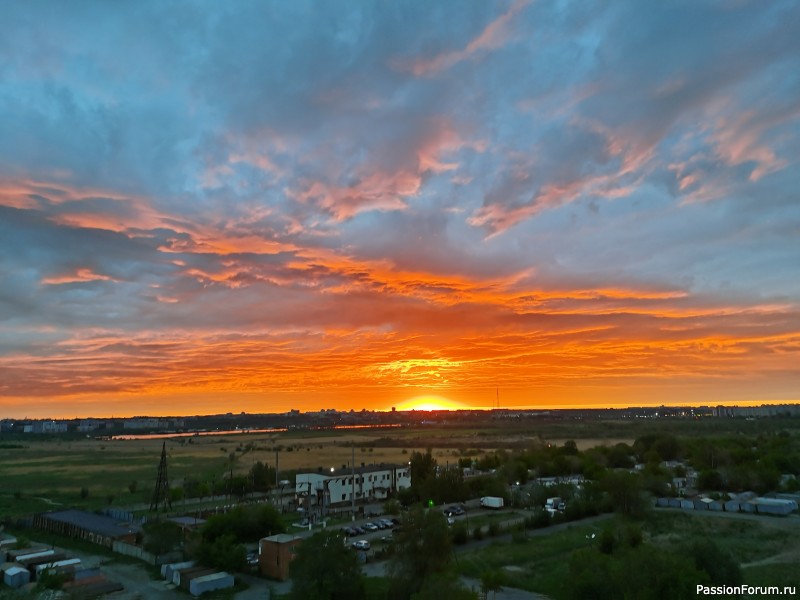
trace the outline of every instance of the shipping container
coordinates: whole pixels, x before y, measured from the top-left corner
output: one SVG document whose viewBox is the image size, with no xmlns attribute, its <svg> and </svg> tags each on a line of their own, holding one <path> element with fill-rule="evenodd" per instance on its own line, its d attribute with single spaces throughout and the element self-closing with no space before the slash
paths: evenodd
<svg viewBox="0 0 800 600">
<path fill-rule="evenodd" d="M 185 561 L 183 562 L 174 563 L 170 564 L 162 565 L 161 572 L 162 576 L 168 581 L 171 582 L 176 571 L 187 568 L 194 567 L 196 563 L 193 561 Z"/>
<path fill-rule="evenodd" d="M 30 582 L 30 574 L 28 570 L 21 567 L 10 567 L 3 573 L 3 581 L 6 586 L 14 589 L 22 587 Z"/>
<path fill-rule="evenodd" d="M 193 579 L 190 584 L 189 590 L 192 595 L 196 597 L 204 593 L 216 590 L 230 588 L 234 586 L 234 577 L 226 572 L 220 572 Z"/>
</svg>

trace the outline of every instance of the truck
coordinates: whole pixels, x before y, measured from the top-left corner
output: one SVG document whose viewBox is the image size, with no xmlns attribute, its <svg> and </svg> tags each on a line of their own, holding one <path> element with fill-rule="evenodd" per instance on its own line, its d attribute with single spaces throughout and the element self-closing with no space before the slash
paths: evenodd
<svg viewBox="0 0 800 600">
<path fill-rule="evenodd" d="M 496 497 L 489 496 L 480 498 L 480 505 L 482 508 L 486 508 L 499 509 L 504 507 L 504 501 L 502 497 Z"/>
</svg>

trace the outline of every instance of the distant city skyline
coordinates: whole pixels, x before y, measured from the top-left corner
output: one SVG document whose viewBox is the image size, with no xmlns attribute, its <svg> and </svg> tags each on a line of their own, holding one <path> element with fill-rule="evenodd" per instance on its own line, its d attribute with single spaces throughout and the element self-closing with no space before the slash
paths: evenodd
<svg viewBox="0 0 800 600">
<path fill-rule="evenodd" d="M 800 6 L 796 2 L 608 3 L 506 1 L 363 3 L 292 2 L 168 3 L 149 1 L 130 3 L 18 3 L 4 7 L 0 34 L 0 416 L 151 415 L 428 406 L 492 408 L 498 392 L 503 408 L 790 403 L 800 401 L 800 85 Z"/>
</svg>

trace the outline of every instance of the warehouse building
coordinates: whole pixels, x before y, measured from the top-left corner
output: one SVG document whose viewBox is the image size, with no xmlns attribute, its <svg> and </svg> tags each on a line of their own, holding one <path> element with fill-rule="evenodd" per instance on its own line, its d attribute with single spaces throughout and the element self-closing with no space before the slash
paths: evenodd
<svg viewBox="0 0 800 600">
<path fill-rule="evenodd" d="M 139 526 L 117 520 L 110 517 L 73 509 L 39 514 L 34 517 L 34 526 L 45 531 L 49 531 L 70 537 L 82 539 L 111 548 L 114 541 L 120 541 L 134 545 L 141 530 Z"/>
</svg>

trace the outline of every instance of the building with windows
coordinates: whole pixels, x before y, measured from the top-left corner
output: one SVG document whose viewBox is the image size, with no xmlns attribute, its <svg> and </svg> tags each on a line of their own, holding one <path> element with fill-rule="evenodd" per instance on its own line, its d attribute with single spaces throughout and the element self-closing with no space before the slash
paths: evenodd
<svg viewBox="0 0 800 600">
<path fill-rule="evenodd" d="M 353 471 L 347 468 L 332 469 L 328 472 L 300 473 L 296 475 L 296 493 L 299 499 L 308 506 L 333 506 L 347 504 L 353 502 L 384 500 L 400 490 L 411 487 L 410 466 L 379 465 L 358 467 Z"/>
<path fill-rule="evenodd" d="M 259 569 L 262 575 L 280 581 L 288 579 L 290 563 L 295 556 L 296 548 L 304 540 L 300 536 L 285 534 L 279 534 L 260 539 L 259 545 Z"/>
</svg>

